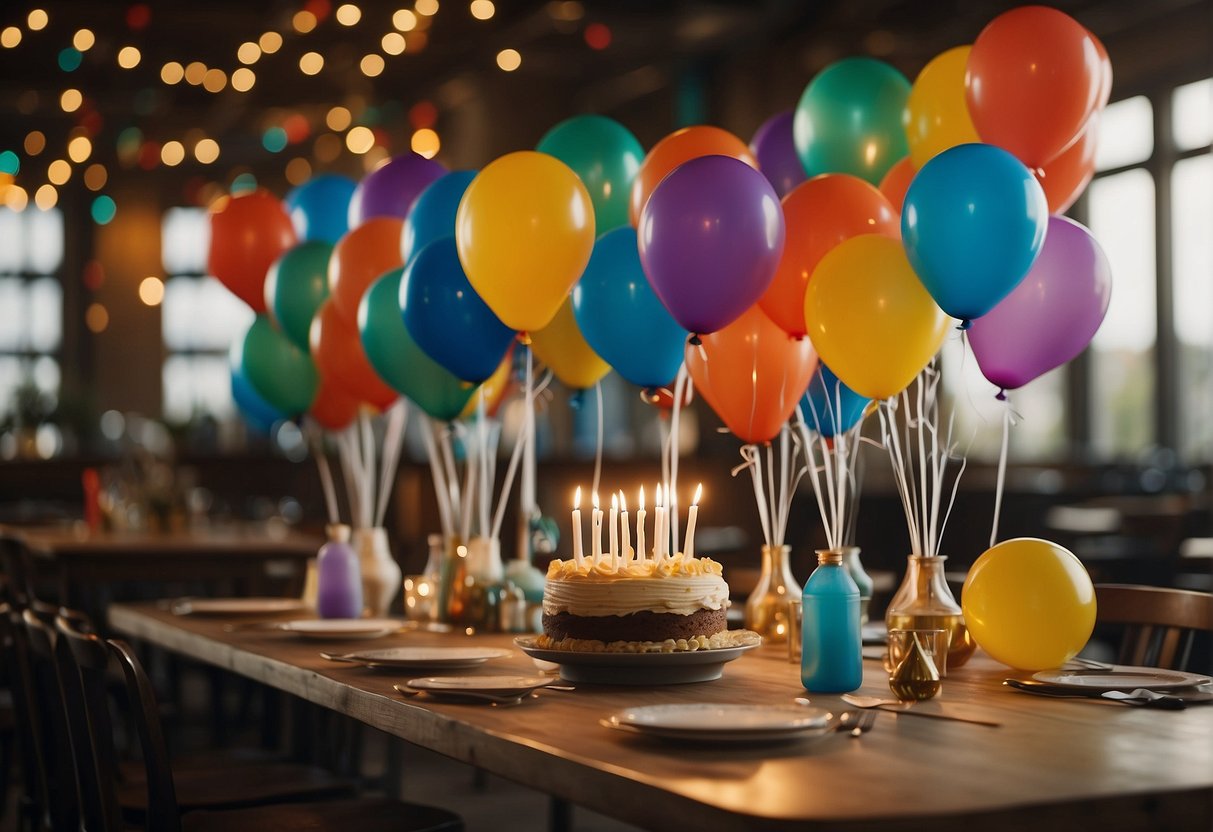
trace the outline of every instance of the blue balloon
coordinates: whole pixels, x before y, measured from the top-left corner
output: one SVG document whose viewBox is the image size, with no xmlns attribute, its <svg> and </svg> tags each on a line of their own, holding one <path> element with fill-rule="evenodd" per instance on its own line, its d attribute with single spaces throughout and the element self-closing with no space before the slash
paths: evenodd
<svg viewBox="0 0 1213 832">
<path fill-rule="evenodd" d="M 465 191 L 476 175 L 477 171 L 459 170 L 445 174 L 424 189 L 410 208 L 404 224 L 401 241 L 402 260 L 407 265 L 416 254 L 433 241 L 455 236 L 455 219 L 459 205 Z"/>
<path fill-rule="evenodd" d="M 638 251 L 636 230 L 628 225 L 603 234 L 596 242 L 589 262 L 572 295 L 574 316 L 586 342 L 627 381 L 645 388 L 661 388 L 673 382 L 683 360 L 684 346 L 689 333 L 680 326 L 656 295 L 643 270 Z"/>
<path fill-rule="evenodd" d="M 1048 205 L 1042 188 L 1028 169 L 1007 151 L 985 144 L 964 144 L 948 149 L 928 161 L 911 181 L 902 209 L 902 240 L 911 265 L 940 308 L 966 325 L 991 310 L 1024 279 L 1042 248 L 1047 227 Z"/>
<path fill-rule="evenodd" d="M 335 244 L 349 231 L 348 221 L 349 205 L 356 187 L 354 180 L 337 174 L 321 174 L 290 191 L 283 201 L 300 242 L 309 241 L 319 241 Z"/>
<path fill-rule="evenodd" d="M 238 410 L 251 427 L 263 434 L 269 435 L 274 424 L 288 418 L 262 397 L 240 371 L 238 367 L 231 368 L 231 393 Z"/>
<path fill-rule="evenodd" d="M 454 236 L 434 241 L 420 250 L 404 271 L 400 285 L 399 302 L 406 329 L 420 348 L 435 361 L 464 381 L 479 383 L 489 378 L 499 366 L 516 333 L 504 325 L 474 290 L 463 270 L 459 257 Z"/>
<path fill-rule="evenodd" d="M 825 437 L 830 438 L 849 430 L 861 420 L 871 400 L 852 391 L 823 363 L 819 363 L 801 403 L 802 412 L 807 425 Z"/>
</svg>

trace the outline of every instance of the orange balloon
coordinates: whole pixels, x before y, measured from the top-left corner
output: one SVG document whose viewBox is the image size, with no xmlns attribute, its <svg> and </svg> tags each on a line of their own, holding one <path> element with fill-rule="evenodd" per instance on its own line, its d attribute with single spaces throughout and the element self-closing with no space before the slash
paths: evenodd
<svg viewBox="0 0 1213 832">
<path fill-rule="evenodd" d="M 238 297 L 259 313 L 266 312 L 264 285 L 269 268 L 285 251 L 295 245 L 297 240 L 293 225 L 281 201 L 267 190 L 257 190 L 220 198 L 210 208 L 210 242 L 208 256 L 208 270 Z"/>
<path fill-rule="evenodd" d="M 357 415 L 360 402 L 348 393 L 339 385 L 321 375 L 316 395 L 308 411 L 310 416 L 323 428 L 330 431 L 340 431 L 349 425 Z"/>
<path fill-rule="evenodd" d="M 809 339 L 792 339 L 756 305 L 725 328 L 701 337 L 703 349 L 688 343 L 685 361 L 697 389 L 730 430 L 746 443 L 766 442 L 774 438 L 795 410 L 817 366 L 817 356 Z"/>
<path fill-rule="evenodd" d="M 1060 155 L 1046 164 L 1034 173 L 1045 193 L 1050 214 L 1062 214 L 1076 201 L 1093 178 L 1098 139 L 1099 117 L 1097 112 L 1092 117 L 1078 141 Z"/>
<path fill-rule="evenodd" d="M 917 172 L 910 157 L 906 156 L 891 167 L 880 183 L 879 188 L 895 209 L 900 214 L 908 188 Z"/>
<path fill-rule="evenodd" d="M 381 410 L 385 409 L 397 399 L 398 394 L 381 380 L 371 366 L 364 352 L 357 327 L 346 320 L 337 310 L 333 297 L 331 297 L 323 303 L 313 319 L 309 334 L 310 350 L 321 378 L 336 385 L 360 402 L 366 402 Z"/>
<path fill-rule="evenodd" d="M 336 244 L 330 257 L 328 276 L 331 297 L 338 311 L 351 325 L 356 324 L 359 304 L 363 295 L 372 283 L 384 274 L 403 265 L 400 243 L 404 220 L 392 217 L 375 217 L 346 233 Z"/>
<path fill-rule="evenodd" d="M 846 174 L 822 174 L 802 183 L 785 196 L 782 203 L 787 231 L 785 247 L 773 280 L 758 303 L 767 316 L 790 335 L 802 339 L 807 333 L 804 315 L 804 298 L 809 279 L 818 262 L 834 247 L 848 238 L 862 234 L 879 234 L 896 239 L 900 237 L 900 224 L 897 212 L 879 190 L 857 177 Z"/>
<path fill-rule="evenodd" d="M 722 155 L 739 159 L 757 170 L 759 165 L 746 143 L 736 136 L 718 127 L 699 125 L 680 129 L 662 139 L 647 154 L 633 183 L 629 208 L 629 221 L 634 226 L 638 226 L 641 212 L 650 195 L 660 182 L 675 168 L 689 160 L 707 155 Z"/>
<path fill-rule="evenodd" d="M 1093 35 L 1074 19 L 1055 9 L 1042 6 L 1026 6 L 1007 11 L 990 22 L 974 42 L 967 66 L 966 98 L 971 118 L 982 140 L 1011 152 L 1030 168 L 1039 168 L 1072 145 L 1099 104 L 1107 75 Z"/>
</svg>

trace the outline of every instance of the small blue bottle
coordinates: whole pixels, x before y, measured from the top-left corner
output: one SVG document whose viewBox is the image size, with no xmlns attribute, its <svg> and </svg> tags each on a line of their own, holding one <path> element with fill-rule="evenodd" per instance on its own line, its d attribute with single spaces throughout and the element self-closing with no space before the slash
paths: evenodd
<svg viewBox="0 0 1213 832">
<path fill-rule="evenodd" d="M 818 566 L 805 584 L 802 596 L 802 683 L 806 690 L 819 693 L 840 693 L 856 690 L 862 683 L 860 596 L 858 587 L 843 564 L 842 552 L 822 550 L 818 552 Z"/>
</svg>

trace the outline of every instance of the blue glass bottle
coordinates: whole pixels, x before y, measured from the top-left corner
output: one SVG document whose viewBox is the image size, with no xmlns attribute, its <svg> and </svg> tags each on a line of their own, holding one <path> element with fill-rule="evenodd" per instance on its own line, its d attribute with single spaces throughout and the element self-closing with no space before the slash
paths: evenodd
<svg viewBox="0 0 1213 832">
<path fill-rule="evenodd" d="M 818 551 L 818 566 L 805 584 L 802 596 L 802 684 L 808 691 L 822 693 L 838 693 L 856 690 L 862 683 L 860 597 L 858 587 L 844 566 L 842 552 Z"/>
</svg>

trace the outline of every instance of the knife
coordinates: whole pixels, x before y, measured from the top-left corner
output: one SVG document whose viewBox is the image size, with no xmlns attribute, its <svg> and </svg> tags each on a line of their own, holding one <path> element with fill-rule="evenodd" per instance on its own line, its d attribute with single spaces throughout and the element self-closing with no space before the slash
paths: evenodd
<svg viewBox="0 0 1213 832">
<path fill-rule="evenodd" d="M 1185 709 L 1190 702 L 1213 700 L 1213 693 L 1195 692 L 1183 696 L 1159 693 L 1145 689 L 1139 689 L 1129 693 L 1118 691 L 1099 692 L 1095 691 L 1088 692 L 1059 689 L 1045 683 L 1027 680 L 1005 679 L 1003 685 L 1032 694 L 1060 698 L 1078 698 L 1097 699 L 1131 705 L 1171 710 Z"/>
</svg>

